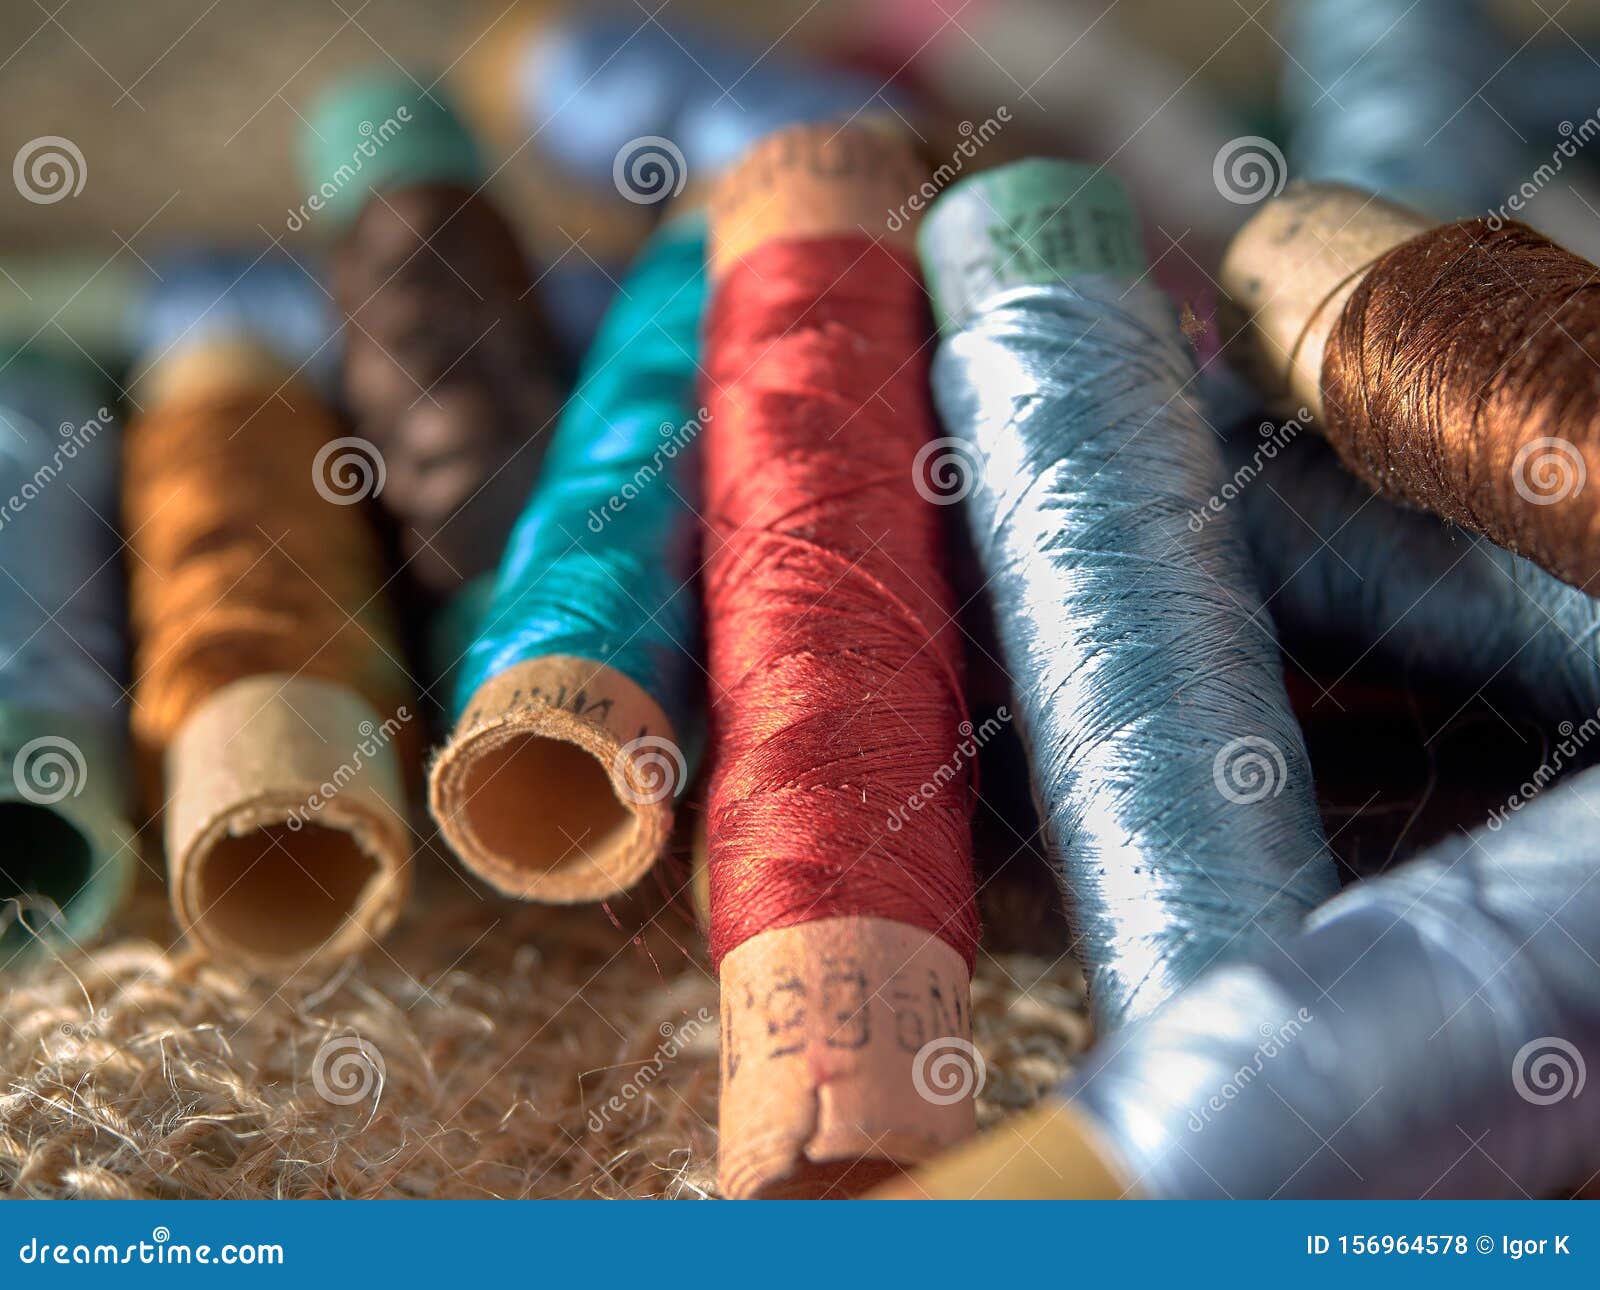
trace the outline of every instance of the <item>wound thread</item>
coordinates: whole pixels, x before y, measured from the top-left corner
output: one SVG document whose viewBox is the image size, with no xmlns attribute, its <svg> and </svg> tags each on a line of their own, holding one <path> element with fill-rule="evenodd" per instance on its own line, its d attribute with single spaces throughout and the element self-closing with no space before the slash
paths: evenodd
<svg viewBox="0 0 1600 1290">
<path fill-rule="evenodd" d="M 513 532 L 486 606 L 475 623 L 460 615 L 456 657 L 463 655 L 455 687 L 457 730 L 430 775 L 433 811 L 450 843 L 470 866 L 507 893 L 543 900 L 600 899 L 634 883 L 668 844 L 676 801 L 687 789 L 702 750 L 704 721 L 696 570 L 699 556 L 699 444 L 706 413 L 693 405 L 705 284 L 703 217 L 675 219 L 648 243 L 604 325 L 558 426 L 541 478 Z"/>
<path fill-rule="evenodd" d="M 1261 589 L 1289 653 L 1305 663 L 1339 672 L 1365 665 L 1399 672 L 1409 684 L 1469 695 L 1482 690 L 1541 724 L 1582 723 L 1600 714 L 1600 602 L 1483 537 L 1440 523 L 1432 516 L 1376 498 L 1303 423 L 1262 420 L 1256 400 L 1229 383 L 1214 382 L 1209 392 L 1217 425 L 1231 428 L 1224 445 L 1231 480 L 1217 500 L 1242 508 Z M 1214 510 L 1191 516 L 1191 526 L 1211 522 Z"/>
<path fill-rule="evenodd" d="M 1325 432 L 1346 465 L 1378 492 L 1421 507 L 1493 540 L 1580 588 L 1592 587 L 1600 564 L 1600 489 L 1587 480 L 1600 466 L 1600 292 L 1593 266 L 1521 224 L 1469 220 L 1429 230 L 1382 254 L 1356 285 L 1330 333 L 1320 369 Z"/>
<path fill-rule="evenodd" d="M 133 730 L 150 809 L 164 810 L 173 902 L 180 919 L 212 952 L 275 970 L 293 971 L 316 958 L 353 952 L 387 929 L 403 903 L 410 854 L 400 767 L 416 756 L 410 694 L 386 600 L 381 552 L 359 503 L 329 486 L 338 478 L 338 425 L 314 393 L 265 351 L 237 343 L 186 350 L 147 374 L 140 387 L 145 410 L 128 429 L 123 498 L 130 543 L 130 614 L 135 641 Z"/>
<path fill-rule="evenodd" d="M 365 148 L 372 150 L 327 217 L 338 225 L 331 266 L 333 291 L 347 323 L 343 386 L 360 434 L 377 446 L 386 466 L 386 483 L 378 498 L 395 521 L 405 570 L 431 607 L 465 581 L 493 569 L 534 479 L 558 399 L 548 370 L 551 347 L 532 292 L 532 277 L 514 231 L 482 187 L 486 179 L 474 143 L 447 103 L 401 76 L 376 75 L 335 88 L 314 111 L 316 143 L 308 146 L 306 183 L 313 192 Z"/>
<path fill-rule="evenodd" d="M 1187 399 L 1194 365 L 1169 301 L 1128 267 L 1127 248 L 1138 245 L 1128 198 L 1110 177 L 1073 163 L 1032 161 L 1001 168 L 948 189 L 931 211 L 919 244 L 946 321 L 933 369 L 935 400 L 949 435 L 948 458 L 990 588 L 1052 860 L 1065 895 L 1098 1026 L 1109 1029 L 1154 1010 L 1213 963 L 1294 932 L 1305 915 L 1338 888 L 1317 814 L 1305 747 L 1285 694 L 1275 636 L 1263 610 L 1238 517 L 1224 513 L 1195 533 L 1186 520 L 1223 486 L 1223 465 L 1211 430 Z"/>
<path fill-rule="evenodd" d="M 978 940 L 971 857 L 969 765 L 956 753 L 965 713 L 951 595 L 941 572 L 938 513 L 913 487 L 915 459 L 934 431 L 926 384 L 926 308 L 916 264 L 898 250 L 852 235 L 765 242 L 731 267 L 712 300 L 705 354 L 707 536 L 706 607 L 715 765 L 708 801 L 711 956 L 714 964 L 757 933 L 835 917 L 877 917 L 918 928 L 943 940 L 971 967 Z M 931 782 L 940 785 L 897 831 L 889 822 Z"/>
<path fill-rule="evenodd" d="M 40 939 L 60 941 L 64 949 L 80 946 L 95 936 L 120 903 L 131 882 L 137 857 L 128 812 L 127 721 L 122 682 L 126 666 L 123 574 L 116 550 L 117 472 L 120 430 L 110 406 L 115 396 L 88 363 L 41 349 L 10 355 L 0 373 L 0 636 L 0 964 L 0 972 L 33 956 Z"/>
</svg>

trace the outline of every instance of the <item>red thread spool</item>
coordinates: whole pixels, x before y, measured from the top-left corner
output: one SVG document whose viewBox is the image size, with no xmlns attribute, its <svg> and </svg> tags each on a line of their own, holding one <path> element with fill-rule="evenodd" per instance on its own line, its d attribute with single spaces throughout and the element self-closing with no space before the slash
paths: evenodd
<svg viewBox="0 0 1600 1290">
<path fill-rule="evenodd" d="M 967 995 L 977 936 L 970 834 L 970 765 L 960 750 L 965 715 L 952 596 L 941 570 L 940 514 L 914 487 L 916 455 L 937 432 L 928 390 L 929 317 L 915 254 L 858 231 L 919 186 L 923 175 L 908 147 L 872 132 L 804 128 L 766 140 L 732 173 L 713 210 L 713 271 L 719 279 L 706 331 L 707 609 L 714 770 L 708 805 L 711 947 L 724 986 L 721 1184 L 729 1195 L 853 1194 L 973 1129 L 973 1065 Z"/>
</svg>

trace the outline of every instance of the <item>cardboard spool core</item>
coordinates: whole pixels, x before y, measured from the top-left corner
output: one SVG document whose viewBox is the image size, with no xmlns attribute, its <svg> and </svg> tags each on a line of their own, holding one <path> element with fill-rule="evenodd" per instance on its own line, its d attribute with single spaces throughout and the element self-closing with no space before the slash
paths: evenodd
<svg viewBox="0 0 1600 1290">
<path fill-rule="evenodd" d="M 406 710 L 385 722 L 363 698 L 339 684 L 275 674 L 239 680 L 217 692 L 186 721 L 167 753 L 166 835 L 174 910 L 182 926 L 214 955 L 266 971 L 287 972 L 354 953 L 385 933 L 401 912 L 409 886 L 410 839 L 395 734 Z"/>
<path fill-rule="evenodd" d="M 449 845 L 469 868 L 506 895 L 556 904 L 603 899 L 631 887 L 656 863 L 670 841 L 676 798 L 685 786 L 687 759 L 658 703 L 631 678 L 604 665 L 571 656 L 553 656 L 519 663 L 489 679 L 475 693 L 430 774 L 430 807 Z"/>
<path fill-rule="evenodd" d="M 1230 352 L 1260 388 L 1287 410 L 1303 407 L 1314 416 L 1322 415 L 1321 374 L 1326 344 L 1346 302 L 1372 263 L 1396 246 L 1427 230 L 1433 222 L 1413 211 L 1349 186 L 1321 183 L 1295 183 L 1262 207 L 1233 238 L 1221 267 L 1220 280 L 1227 297 L 1225 319 Z"/>
<path fill-rule="evenodd" d="M 966 963 L 952 948 L 928 932 L 883 918 L 829 918 L 761 933 L 733 949 L 721 963 L 722 1008 L 719 1185 L 733 1198 L 820 1198 L 858 1196 L 974 1133 L 974 1098 L 983 1070 L 971 1045 L 970 984 Z"/>
</svg>

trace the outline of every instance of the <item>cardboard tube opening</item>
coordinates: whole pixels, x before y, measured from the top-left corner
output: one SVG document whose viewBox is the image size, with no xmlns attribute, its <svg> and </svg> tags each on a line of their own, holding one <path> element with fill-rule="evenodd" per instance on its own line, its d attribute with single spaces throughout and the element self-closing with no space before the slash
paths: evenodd
<svg viewBox="0 0 1600 1290">
<path fill-rule="evenodd" d="M 0 905 L 15 899 L 29 906 L 32 898 L 42 898 L 63 911 L 83 889 L 92 877 L 92 850 L 88 838 L 62 815 L 47 805 L 12 801 L 0 803 L 0 838 L 5 840 L 0 856 Z M 27 926 L 19 919 L 7 920 L 0 934 L 0 961 L 35 932 L 43 930 L 43 912 L 26 914 Z"/>
<path fill-rule="evenodd" d="M 335 683 L 267 673 L 225 685 L 190 716 L 167 751 L 168 801 L 164 819 L 172 903 L 180 924 L 213 954 L 270 972 L 289 971 L 363 950 L 398 918 L 409 888 L 411 851 L 398 756 L 393 741 L 380 740 L 380 719 L 363 697 Z"/>
<path fill-rule="evenodd" d="M 639 819 L 616 795 L 607 768 L 586 749 L 558 738 L 526 734 L 513 738 L 473 759 L 463 774 L 464 814 L 482 846 L 531 873 L 604 867 L 604 858 L 627 846 L 640 831 Z"/>
<path fill-rule="evenodd" d="M 332 938 L 352 913 L 360 908 L 381 868 L 349 832 L 309 824 L 296 830 L 281 822 L 222 837 L 197 858 L 198 908 L 192 930 L 203 940 L 218 940 L 258 958 L 291 960 L 305 957 Z"/>
<path fill-rule="evenodd" d="M 506 895 L 552 903 L 573 903 L 607 898 L 636 884 L 666 849 L 689 763 L 658 703 L 630 678 L 605 666 L 574 657 L 550 656 L 514 665 L 481 684 L 430 772 L 430 808 L 447 842 L 470 869 Z"/>
</svg>

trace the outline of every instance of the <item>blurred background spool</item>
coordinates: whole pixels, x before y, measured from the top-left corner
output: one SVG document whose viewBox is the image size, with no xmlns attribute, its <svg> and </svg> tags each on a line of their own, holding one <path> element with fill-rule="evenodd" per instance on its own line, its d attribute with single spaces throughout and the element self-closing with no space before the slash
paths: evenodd
<svg viewBox="0 0 1600 1290">
<path fill-rule="evenodd" d="M 402 73 L 381 72 L 348 79 L 329 88 L 317 103 L 303 137 L 308 229 L 330 239 L 332 289 L 345 320 L 343 390 L 360 434 L 382 455 L 387 482 L 377 498 L 394 521 L 405 586 L 422 614 L 430 615 L 464 584 L 493 570 L 538 469 L 559 401 L 553 368 L 554 354 L 533 293 L 533 280 L 514 230 L 484 188 L 487 175 L 479 149 L 439 87 L 431 90 Z"/>
<path fill-rule="evenodd" d="M 1158 1198 L 1489 1198 L 1551 1195 L 1584 1183 L 1600 1162 L 1600 1100 L 1582 1097 L 1586 1069 L 1600 1058 L 1600 1012 L 1592 988 L 1594 958 L 1600 951 L 1600 885 L 1591 880 L 1598 857 L 1593 821 L 1600 804 L 1600 770 L 1589 770 L 1474 834 L 1450 838 L 1386 875 L 1357 884 L 1313 914 L 1301 934 L 1201 978 L 1166 1009 L 1100 1049 L 1055 1099 L 895 1187 L 902 1196 L 1069 1198 L 1137 1194 Z"/>
<path fill-rule="evenodd" d="M 94 939 L 120 903 L 136 870 L 137 852 L 128 815 L 129 791 L 125 694 L 126 638 L 123 575 L 116 534 L 120 430 L 114 414 L 115 390 L 84 358 L 37 347 L 8 355 L 0 369 L 0 602 L 0 971 L 19 962 L 45 938 L 70 950 Z"/>
<path fill-rule="evenodd" d="M 730 1197 L 848 1196 L 973 1131 L 972 1081 L 934 1084 L 949 1057 L 972 1056 L 969 982 L 977 932 L 971 856 L 969 768 L 959 750 L 965 716 L 951 596 L 943 577 L 938 512 L 915 491 L 914 460 L 934 430 L 926 389 L 923 298 L 906 227 L 882 235 L 884 214 L 922 181 L 921 165 L 901 139 L 856 127 L 788 129 L 754 148 L 720 186 L 712 208 L 712 295 L 705 352 L 708 663 L 715 763 L 707 804 L 711 952 L 722 990 L 718 1182 Z"/>
<path fill-rule="evenodd" d="M 1266 420 L 1258 396 L 1218 371 L 1210 374 L 1210 406 L 1224 438 L 1229 481 L 1210 506 L 1190 517 L 1191 528 L 1206 525 L 1227 505 L 1242 508 L 1262 591 L 1289 654 L 1325 675 L 1342 678 L 1359 672 L 1449 695 L 1457 710 L 1480 692 L 1503 704 L 1508 715 L 1570 732 L 1600 713 L 1600 602 L 1485 538 L 1384 500 L 1341 466 L 1334 453 L 1302 420 Z"/>
<path fill-rule="evenodd" d="M 601 899 L 631 887 L 658 859 L 670 838 L 676 803 L 689 786 L 703 743 L 698 597 L 699 445 L 705 413 L 694 403 L 704 285 L 704 216 L 692 211 L 669 222 L 650 240 L 608 315 L 555 433 L 543 473 L 519 520 L 479 621 L 445 646 L 461 663 L 454 734 L 430 774 L 432 809 L 448 842 L 471 868 L 508 895 L 558 902 Z"/>
<path fill-rule="evenodd" d="M 1223 513 L 1198 530 L 1187 519 L 1224 485 L 1223 464 L 1204 419 L 1184 398 L 1194 367 L 1169 301 L 1146 280 L 1131 201 L 1113 177 L 1076 163 L 1029 160 L 962 181 L 934 203 L 919 242 L 943 333 L 932 374 L 949 464 L 993 595 L 1003 657 L 1011 677 L 1051 862 L 1062 888 L 1102 1032 L 1153 1011 L 1217 960 L 1246 953 L 1253 943 L 1292 934 L 1305 914 L 1337 890 L 1338 881 L 1316 811 L 1307 754 L 1282 686 L 1280 656 L 1257 594 L 1240 516 Z"/>
<path fill-rule="evenodd" d="M 133 394 L 142 410 L 129 427 L 123 502 L 131 552 L 130 605 L 134 636 L 134 732 L 151 812 L 163 814 L 171 900 L 179 922 L 212 955 L 282 975 L 357 952 L 394 923 L 409 889 L 411 846 L 403 778 L 419 737 L 387 603 L 378 544 L 362 508 L 381 471 L 339 428 L 312 386 L 292 375 L 305 356 L 280 354 L 261 339 L 274 331 L 252 304 L 250 271 L 235 273 L 230 327 L 174 329 L 183 299 L 150 310 L 163 345 L 141 372 Z M 188 297 L 196 317 L 207 316 L 213 298 L 205 291 Z"/>
</svg>

